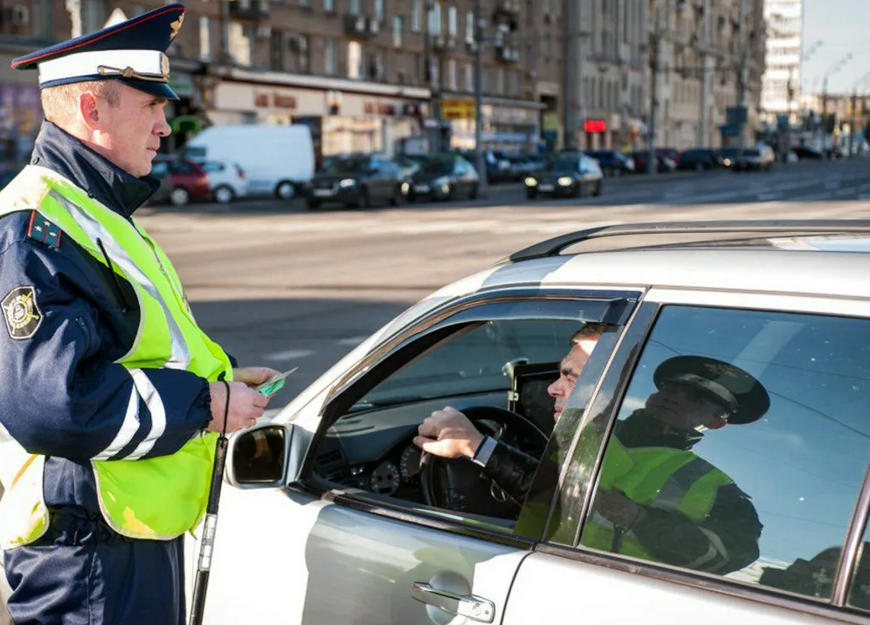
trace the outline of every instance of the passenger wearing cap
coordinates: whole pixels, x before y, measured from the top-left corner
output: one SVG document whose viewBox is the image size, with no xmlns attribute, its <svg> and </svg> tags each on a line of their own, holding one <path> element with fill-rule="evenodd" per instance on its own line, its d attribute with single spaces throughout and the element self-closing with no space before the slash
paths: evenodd
<svg viewBox="0 0 870 625">
<path fill-rule="evenodd" d="M 178 99 L 169 85 L 169 63 L 165 52 L 183 23 L 184 7 L 173 3 L 106 29 L 15 59 L 13 68 L 38 71 L 46 120 L 37 139 L 30 164 L 0 194 L 0 360 L 0 481 L 7 488 L 0 503 L 0 541 L 12 594 L 8 606 L 16 624 L 61 623 L 169 625 L 185 623 L 182 535 L 196 526 L 206 507 L 217 433 L 251 427 L 269 400 L 250 388 L 278 373 L 268 368 L 234 368 L 235 362 L 197 326 L 172 263 L 132 216 L 160 185 L 148 175 L 162 138 L 170 133 L 163 109 L 168 99 Z"/>
<path fill-rule="evenodd" d="M 691 450 L 707 432 L 730 424 L 747 424 L 757 421 L 769 408 L 769 397 L 763 386 L 752 376 L 738 367 L 715 359 L 699 356 L 678 356 L 662 362 L 653 373 L 653 381 L 658 389 L 645 401 L 645 406 L 616 424 L 615 433 L 608 444 L 592 509 L 581 536 L 581 544 L 589 547 L 721 575 L 741 569 L 759 558 L 758 541 L 762 528 L 756 511 L 748 496 L 722 471 Z"/>
</svg>

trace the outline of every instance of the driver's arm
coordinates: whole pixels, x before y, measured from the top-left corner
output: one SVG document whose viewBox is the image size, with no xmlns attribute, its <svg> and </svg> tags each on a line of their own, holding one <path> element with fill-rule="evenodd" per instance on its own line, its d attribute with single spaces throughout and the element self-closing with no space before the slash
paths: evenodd
<svg viewBox="0 0 870 625">
<path fill-rule="evenodd" d="M 518 502 L 523 502 L 529 489 L 538 463 L 537 459 L 479 432 L 464 414 L 449 406 L 434 412 L 418 426 L 418 435 L 413 442 L 424 451 L 443 458 L 468 458 L 483 467 L 484 474 L 494 481 Z"/>
</svg>

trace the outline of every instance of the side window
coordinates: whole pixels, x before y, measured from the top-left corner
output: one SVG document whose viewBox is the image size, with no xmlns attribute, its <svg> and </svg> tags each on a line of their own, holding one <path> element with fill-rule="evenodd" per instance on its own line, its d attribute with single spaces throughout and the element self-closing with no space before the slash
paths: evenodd
<svg viewBox="0 0 870 625">
<path fill-rule="evenodd" d="M 870 430 L 870 320 L 784 313 L 671 306 L 663 308 L 627 388 L 606 448 L 589 514 L 583 523 L 580 543 L 586 547 L 820 598 L 831 598 L 831 584 L 868 463 Z M 852 593 L 855 605 L 868 607 L 867 580 Z"/>
<path fill-rule="evenodd" d="M 412 507 L 427 506 L 429 510 L 448 510 L 453 519 L 472 517 L 499 527 L 513 528 L 521 510 L 529 484 L 558 417 L 580 373 L 594 351 L 595 358 L 605 362 L 614 342 L 602 341 L 603 347 L 596 351 L 600 334 L 618 327 L 601 322 L 615 309 L 609 301 L 585 301 L 501 303 L 486 305 L 487 319 L 480 319 L 481 312 L 471 308 L 457 313 L 446 325 L 436 328 L 384 359 L 361 379 L 331 402 L 326 414 L 330 423 L 315 453 L 314 474 L 335 486 L 362 490 L 362 497 L 386 497 Z M 466 456 L 434 456 L 423 464 L 421 451 L 413 442 L 424 419 L 448 406 L 464 413 L 481 435 L 488 435 L 527 479 L 504 484 L 497 464 L 475 464 Z M 567 314 L 553 318 L 540 315 L 541 310 L 561 305 Z M 622 306 L 613 318 L 621 318 Z"/>
</svg>

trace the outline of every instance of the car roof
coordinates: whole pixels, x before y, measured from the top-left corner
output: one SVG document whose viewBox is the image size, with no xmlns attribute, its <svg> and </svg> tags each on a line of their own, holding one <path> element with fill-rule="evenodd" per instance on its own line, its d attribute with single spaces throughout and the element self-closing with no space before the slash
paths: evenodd
<svg viewBox="0 0 870 625">
<path fill-rule="evenodd" d="M 870 220 L 810 221 L 786 221 L 705 222 L 661 224 L 630 224 L 591 229 L 548 240 L 515 253 L 491 268 L 448 286 L 436 293 L 438 299 L 460 297 L 495 288 L 526 286 L 568 288 L 584 285 L 611 285 L 618 288 L 645 288 L 654 287 L 731 290 L 858 298 L 870 298 Z M 623 243 L 616 243 L 616 237 L 623 237 Z M 566 249 L 575 253 L 560 253 Z"/>
</svg>

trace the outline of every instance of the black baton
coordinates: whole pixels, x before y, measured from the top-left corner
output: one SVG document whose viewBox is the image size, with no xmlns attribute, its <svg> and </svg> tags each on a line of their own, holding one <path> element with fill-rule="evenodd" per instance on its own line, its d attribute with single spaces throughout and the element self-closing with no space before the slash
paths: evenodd
<svg viewBox="0 0 870 625">
<path fill-rule="evenodd" d="M 228 445 L 226 433 L 230 395 L 229 384 L 225 382 L 222 374 L 219 379 L 225 384 L 227 393 L 223 427 L 217 441 L 212 478 L 204 521 L 195 581 L 193 592 L 189 625 L 199 625 L 203 622 L 205 603 L 208 586 L 215 536 L 219 503 Z"/>
</svg>

